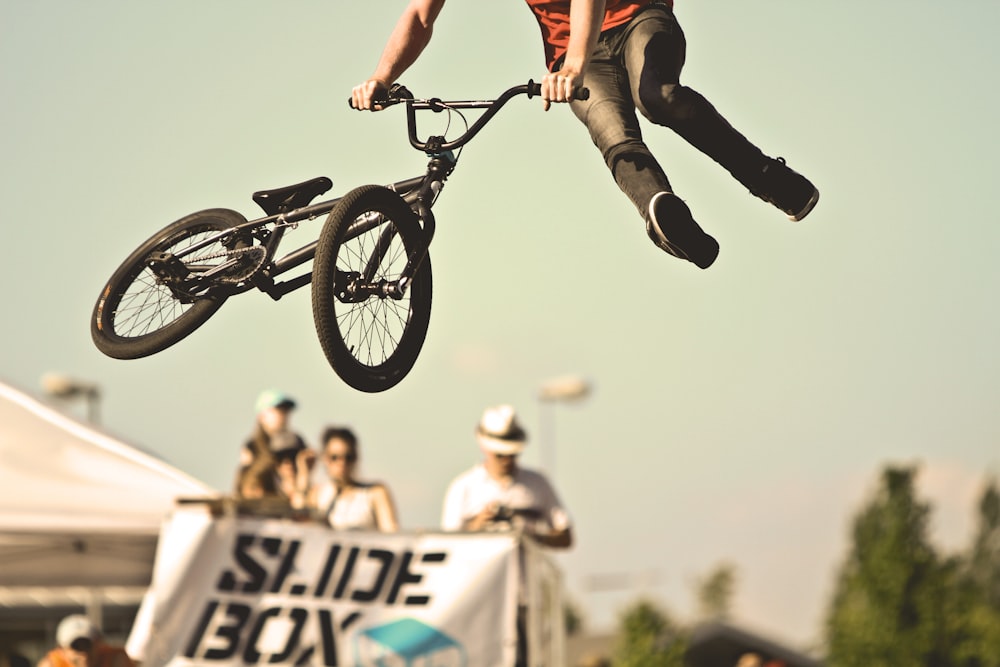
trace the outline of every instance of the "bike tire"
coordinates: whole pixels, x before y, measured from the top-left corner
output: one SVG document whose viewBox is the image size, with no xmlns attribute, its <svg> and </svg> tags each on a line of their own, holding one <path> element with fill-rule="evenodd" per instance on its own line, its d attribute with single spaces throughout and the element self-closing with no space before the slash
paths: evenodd
<svg viewBox="0 0 1000 667">
<path fill-rule="evenodd" d="M 404 266 L 423 243 L 423 230 L 416 215 L 398 194 L 382 186 L 364 186 L 347 193 L 330 212 L 318 240 L 312 279 L 312 306 L 317 333 L 324 353 L 333 370 L 351 387 L 369 393 L 385 391 L 399 383 L 412 369 L 425 340 L 431 311 L 432 277 L 430 258 L 426 255 L 401 299 L 373 294 L 358 302 L 350 302 L 344 284 L 345 276 L 362 273 L 384 229 L 391 233 L 391 241 L 372 278 L 390 281 L 397 280 Z M 372 228 L 356 235 L 350 225 L 364 217 Z"/>
<path fill-rule="evenodd" d="M 157 353 L 185 338 L 210 318 L 223 304 L 229 295 L 225 291 L 208 289 L 189 303 L 183 302 L 166 286 L 161 283 L 147 264 L 152 252 L 176 252 L 214 234 L 246 222 L 246 218 L 236 211 L 225 209 L 210 209 L 191 214 L 169 225 L 138 247 L 116 270 L 101 291 L 91 318 L 91 334 L 96 347 L 107 356 L 118 359 L 136 359 Z M 197 252 L 193 259 L 209 262 L 214 260 L 204 258 L 225 253 L 228 248 L 218 241 Z"/>
</svg>

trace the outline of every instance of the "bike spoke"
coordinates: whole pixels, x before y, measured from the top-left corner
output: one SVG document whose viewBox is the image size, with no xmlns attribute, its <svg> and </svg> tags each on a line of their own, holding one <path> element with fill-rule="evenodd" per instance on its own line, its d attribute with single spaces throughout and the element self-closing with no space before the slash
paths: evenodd
<svg viewBox="0 0 1000 667">
<path fill-rule="evenodd" d="M 320 342 L 331 366 L 351 387 L 368 392 L 379 392 L 396 385 L 412 368 L 427 332 L 432 288 L 430 262 L 426 254 L 424 234 L 416 214 L 398 194 L 380 186 L 363 186 L 346 194 L 331 212 L 318 242 L 313 279 L 313 311 Z M 421 262 L 416 270 L 403 281 L 404 271 L 421 256 Z"/>
<path fill-rule="evenodd" d="M 180 318 L 192 307 L 193 303 L 185 303 L 178 299 L 171 289 L 159 281 L 151 269 L 147 265 L 134 279 L 123 293 L 113 313 L 115 335 L 125 338 L 134 338 L 162 329 Z M 195 265 L 202 271 L 214 269 L 228 260 L 225 247 L 220 244 L 212 244 L 187 257 L 185 263 L 191 270 Z M 209 237 L 217 235 L 214 230 L 183 239 L 183 243 L 165 246 L 162 251 L 178 254 Z"/>
<path fill-rule="evenodd" d="M 410 305 L 408 294 L 398 299 L 374 295 L 356 304 L 348 301 L 337 304 L 337 322 L 345 344 L 359 362 L 374 368 L 385 363 L 397 347 L 408 322 Z M 397 233 L 391 233 L 387 248 L 379 248 L 386 226 L 394 224 L 383 216 L 379 224 L 371 225 L 372 213 L 359 217 L 367 223 L 368 230 L 356 236 L 342 246 L 337 259 L 338 271 L 359 274 L 371 284 L 399 281 L 407 261 L 406 250 Z M 376 256 L 376 267 L 368 266 L 377 250 L 385 251 Z"/>
</svg>

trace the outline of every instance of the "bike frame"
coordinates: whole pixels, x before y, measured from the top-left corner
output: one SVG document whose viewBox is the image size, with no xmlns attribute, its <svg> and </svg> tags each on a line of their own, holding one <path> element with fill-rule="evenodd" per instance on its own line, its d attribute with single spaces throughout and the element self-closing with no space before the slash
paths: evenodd
<svg viewBox="0 0 1000 667">
<path fill-rule="evenodd" d="M 380 108 L 405 103 L 409 143 L 430 158 L 424 174 L 385 186 L 398 193 L 415 212 L 422 224 L 424 235 L 422 246 L 412 253 L 396 284 L 378 287 L 387 297 L 400 298 L 426 256 L 435 230 L 435 220 L 431 209 L 446 180 L 458 163 L 454 151 L 471 141 L 508 101 L 517 95 L 526 94 L 529 98 L 540 93 L 540 85 L 529 80 L 528 84 L 512 87 L 493 100 L 443 101 L 437 98 L 417 100 L 402 86 L 394 86 L 387 99 L 378 103 Z M 221 288 L 229 296 L 257 288 L 275 300 L 312 282 L 312 271 L 276 283 L 276 278 L 314 259 L 318 241 L 314 241 L 275 260 L 286 229 L 297 227 L 299 223 L 328 214 L 342 198 L 338 197 L 249 221 L 215 234 L 168 258 L 159 266 L 152 267 L 157 276 L 179 296 L 190 298 L 204 289 L 221 290 L 211 279 L 240 260 L 234 259 L 192 279 L 171 272 L 171 266 L 183 267 L 178 260 L 223 239 L 237 240 L 251 235 L 259 241 L 266 252 L 263 263 L 246 281 Z M 430 136 L 422 141 L 417 134 L 417 111 L 438 111 L 482 109 L 484 111 L 461 136 L 449 142 L 444 136 Z M 379 221 L 361 218 L 352 223 L 345 236 L 352 239 L 378 225 Z M 380 251 L 370 257 L 365 273 L 369 279 L 382 259 Z M 387 249 L 392 236 L 380 239 L 379 248 Z M 391 225 L 384 233 L 391 234 Z"/>
</svg>

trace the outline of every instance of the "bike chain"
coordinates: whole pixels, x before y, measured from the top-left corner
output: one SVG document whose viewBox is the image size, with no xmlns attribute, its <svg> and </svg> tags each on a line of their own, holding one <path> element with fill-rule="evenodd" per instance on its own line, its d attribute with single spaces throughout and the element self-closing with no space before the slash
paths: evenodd
<svg viewBox="0 0 1000 667">
<path fill-rule="evenodd" d="M 230 284 L 238 284 L 250 278 L 263 266 L 266 259 L 266 249 L 260 246 L 250 246 L 239 248 L 230 248 L 225 252 L 199 257 L 199 260 L 208 260 L 225 258 L 230 259 L 240 255 L 253 255 L 248 262 L 243 262 L 241 257 L 237 259 L 237 264 L 218 275 L 219 282 Z M 279 218 L 278 225 L 294 230 L 299 226 L 298 221 L 286 221 L 283 215 Z"/>
<path fill-rule="evenodd" d="M 221 273 L 217 277 L 220 282 L 236 284 L 247 280 L 262 267 L 266 258 L 266 250 L 260 246 L 251 246 L 249 247 L 228 249 L 224 252 L 197 257 L 199 261 L 218 259 L 236 259 L 237 264 Z M 243 255 L 251 255 L 248 262 L 243 262 Z"/>
</svg>

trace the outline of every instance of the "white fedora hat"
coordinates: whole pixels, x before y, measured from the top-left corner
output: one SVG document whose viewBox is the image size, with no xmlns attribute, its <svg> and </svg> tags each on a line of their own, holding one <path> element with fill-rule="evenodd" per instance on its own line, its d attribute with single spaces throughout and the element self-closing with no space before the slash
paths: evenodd
<svg viewBox="0 0 1000 667">
<path fill-rule="evenodd" d="M 527 434 L 518 422 L 514 409 L 509 404 L 486 408 L 476 429 L 476 436 L 481 448 L 494 453 L 506 455 L 515 455 L 520 454 L 526 444 Z"/>
<path fill-rule="evenodd" d="M 87 616 L 80 614 L 73 614 L 62 619 L 57 628 L 56 635 L 56 639 L 59 646 L 63 648 L 70 648 L 73 643 L 79 639 L 87 639 L 93 642 L 100 638 L 100 633 L 96 626 L 91 622 Z"/>
</svg>

